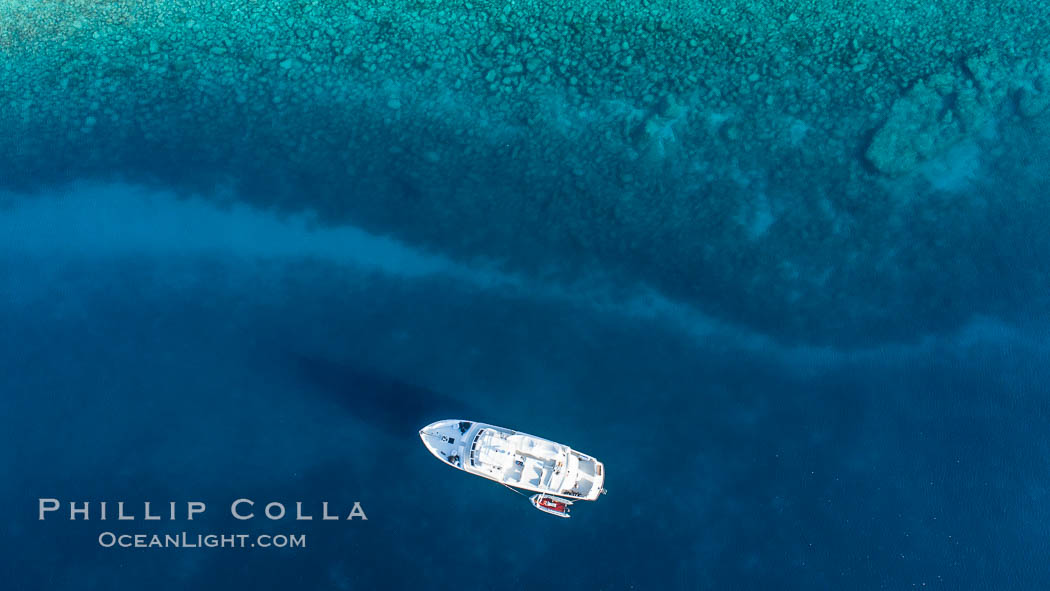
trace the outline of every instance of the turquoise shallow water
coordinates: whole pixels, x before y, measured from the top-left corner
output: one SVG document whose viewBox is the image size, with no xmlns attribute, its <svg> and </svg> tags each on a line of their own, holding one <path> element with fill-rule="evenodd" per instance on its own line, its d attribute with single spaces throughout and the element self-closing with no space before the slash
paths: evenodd
<svg viewBox="0 0 1050 591">
<path fill-rule="evenodd" d="M 463 259 L 493 257 L 517 271 L 578 276 L 604 272 L 627 284 L 644 283 L 700 309 L 786 341 L 861 346 L 957 329 L 975 314 L 1019 317 L 1047 314 L 1047 299 L 1037 296 L 1046 268 L 1048 206 L 1043 194 L 1050 81 L 1050 23 L 1044 6 L 1027 2 L 738 2 L 500 3 L 478 2 L 4 2 L 0 29 L 1 187 L 25 192 L 80 179 L 123 179 L 301 213 L 313 210 L 323 224 L 352 223 Z"/>
<path fill-rule="evenodd" d="M 298 586 L 304 588 L 903 588 L 1039 588 L 1047 586 L 1046 335 L 1050 203 L 1045 197 L 1050 130 L 1050 12 L 1036 2 L 888 2 L 376 2 L 0 1 L 0 327 L 1 463 L 11 479 L 0 559 L 14 588 Z M 454 416 L 490 421 L 569 443 L 606 462 L 610 494 L 566 522 L 545 517 L 505 489 L 446 470 L 415 439 L 419 425 Z M 106 550 L 96 540 L 102 526 L 124 530 L 304 532 L 307 550 Z M 147 524 L 33 520 L 38 497 L 72 500 L 206 500 L 208 519 Z M 370 519 L 359 523 L 236 521 L 223 509 L 237 496 L 286 502 L 362 501 Z"/>
</svg>

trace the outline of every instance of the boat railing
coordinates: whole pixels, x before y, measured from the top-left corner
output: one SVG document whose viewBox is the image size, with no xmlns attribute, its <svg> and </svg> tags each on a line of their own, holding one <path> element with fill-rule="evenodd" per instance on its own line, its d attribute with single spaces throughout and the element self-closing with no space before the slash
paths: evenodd
<svg viewBox="0 0 1050 591">
<path fill-rule="evenodd" d="M 476 466 L 475 460 L 477 451 L 476 448 L 481 435 L 484 430 L 480 430 L 473 439 L 469 455 L 470 466 Z"/>
</svg>

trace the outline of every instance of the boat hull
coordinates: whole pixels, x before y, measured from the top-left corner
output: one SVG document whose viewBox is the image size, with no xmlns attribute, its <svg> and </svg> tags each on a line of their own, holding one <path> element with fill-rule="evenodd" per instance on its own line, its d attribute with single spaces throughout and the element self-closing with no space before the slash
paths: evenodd
<svg viewBox="0 0 1050 591">
<path fill-rule="evenodd" d="M 420 430 L 420 437 L 429 451 L 445 464 L 472 474 L 515 488 L 578 500 L 596 500 L 604 491 L 604 467 L 602 463 L 565 445 L 527 434 L 489 424 L 457 419 L 433 422 Z"/>
</svg>

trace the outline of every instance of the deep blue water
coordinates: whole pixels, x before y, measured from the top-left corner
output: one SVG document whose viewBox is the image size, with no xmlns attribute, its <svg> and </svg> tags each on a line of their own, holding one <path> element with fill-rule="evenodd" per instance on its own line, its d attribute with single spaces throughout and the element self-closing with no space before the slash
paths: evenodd
<svg viewBox="0 0 1050 591">
<path fill-rule="evenodd" d="M 665 306 L 640 304 L 593 286 L 567 290 L 458 265 L 367 235 L 324 230 L 245 209 L 221 209 L 119 187 L 79 188 L 65 199 L 5 200 L 0 265 L 0 459 L 5 477 L 0 545 L 5 589 L 233 588 L 438 589 L 1037 589 L 1050 587 L 1050 443 L 1046 389 L 1050 363 L 1047 327 L 976 319 L 960 332 L 863 350 L 790 347 Z M 609 494 L 564 521 L 542 515 L 506 488 L 444 468 L 418 442 L 418 427 L 448 416 L 484 420 L 565 442 L 606 462 Z M 124 549 L 99 547 L 99 532 L 306 533 L 304 549 Z M 36 520 L 41 496 L 71 501 L 125 501 L 140 513 L 142 501 L 203 500 L 209 509 L 193 522 Z M 360 500 L 368 521 L 235 521 L 226 509 L 240 497 L 316 507 L 326 500 L 343 513 Z"/>
<path fill-rule="evenodd" d="M 1050 589 L 1050 409 L 1046 385 L 1050 367 L 1050 15 L 1045 2 L 665 0 L 251 0 L 0 0 L 0 475 L 0 591 L 247 588 L 467 590 Z M 503 486 L 448 469 L 426 452 L 416 430 L 448 417 L 489 422 L 566 443 L 605 462 L 608 496 L 577 506 L 570 521 L 544 515 Z M 244 548 L 107 548 L 132 536 L 240 535 Z M 254 519 L 238 520 L 229 510 L 238 498 L 253 501 Z M 306 547 L 260 548 L 269 536 L 292 536 Z M 340 517 L 362 510 L 368 520 L 322 520 L 326 505 Z M 90 520 L 70 518 L 71 503 L 88 504 Z M 263 508 L 279 506 L 286 518 L 267 520 Z M 114 519 L 121 502 L 136 519 Z M 208 508 L 190 520 L 191 502 Z"/>
</svg>

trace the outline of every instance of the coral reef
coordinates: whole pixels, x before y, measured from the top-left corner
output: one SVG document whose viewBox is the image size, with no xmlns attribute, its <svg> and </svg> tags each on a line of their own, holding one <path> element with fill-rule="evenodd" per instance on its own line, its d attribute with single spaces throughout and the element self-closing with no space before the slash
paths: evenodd
<svg viewBox="0 0 1050 591">
<path fill-rule="evenodd" d="M 977 175 L 972 194 L 944 197 L 943 183 L 920 183 L 925 165 L 965 144 L 994 175 L 996 161 L 1019 158 L 1000 138 L 1004 129 L 1038 124 L 1047 117 L 1050 16 L 1040 5 L 1009 0 L 1008 7 L 907 0 L 762 4 L 626 0 L 620 2 L 360 1 L 221 2 L 214 0 L 6 1 L 0 9 L 0 189 L 31 191 L 79 178 L 120 178 L 208 194 L 218 183 L 235 187 L 239 199 L 288 211 L 314 210 L 329 225 L 350 222 L 465 258 L 488 256 L 526 273 L 558 268 L 569 276 L 597 269 L 630 284 L 648 284 L 713 314 L 793 341 L 840 342 L 874 338 L 913 338 L 918 332 L 951 327 L 991 308 L 973 287 L 995 279 L 1019 288 L 1043 270 L 1018 269 L 1008 275 L 970 249 L 989 215 L 1003 230 L 1050 213 L 1018 185 L 1004 188 L 1001 179 Z"/>
<path fill-rule="evenodd" d="M 996 125 L 1004 112 L 1014 108 L 1008 99 L 1015 93 L 1018 97 L 1017 109 L 1023 117 L 1035 117 L 1045 109 L 1047 99 L 1042 90 L 1047 79 L 1044 67 L 1027 68 L 1026 60 L 1001 61 L 997 52 L 989 52 L 966 59 L 958 71 L 938 73 L 927 80 L 920 80 L 893 104 L 888 119 L 876 133 L 865 155 L 878 170 L 891 175 L 913 172 L 918 165 L 935 157 L 965 140 L 980 136 L 994 136 Z"/>
</svg>

